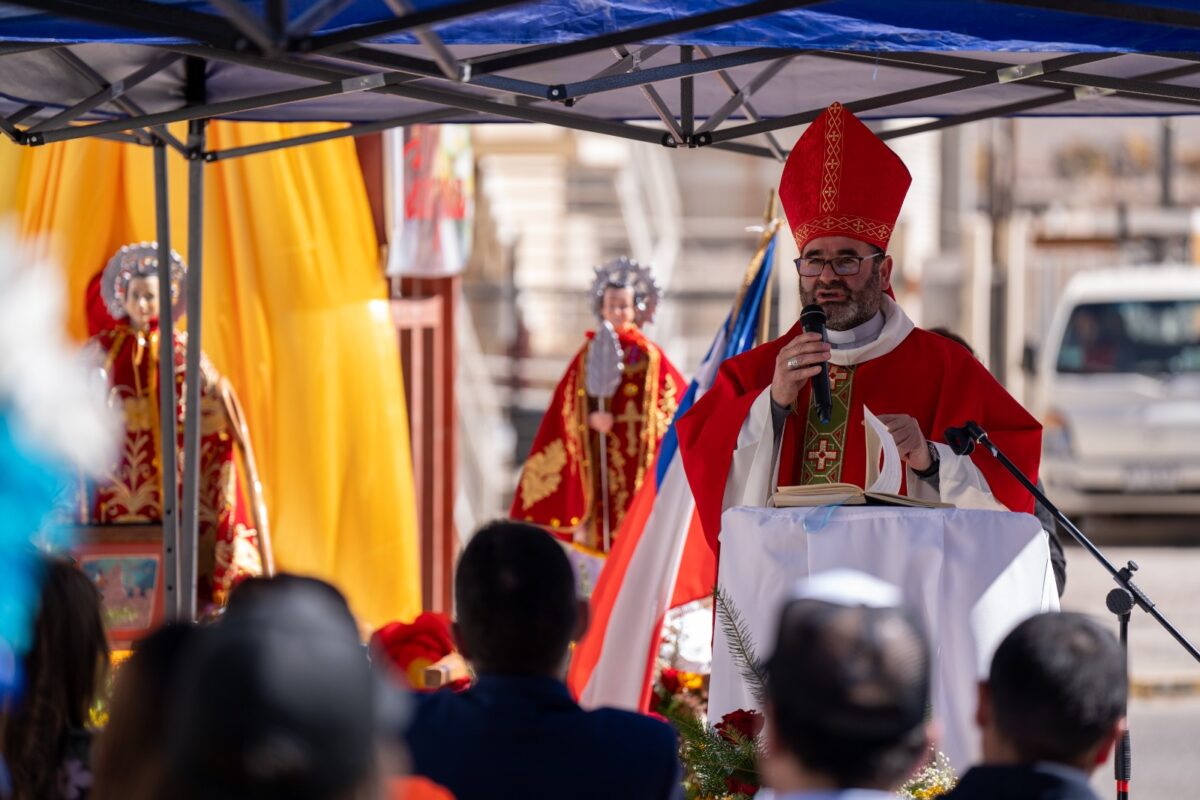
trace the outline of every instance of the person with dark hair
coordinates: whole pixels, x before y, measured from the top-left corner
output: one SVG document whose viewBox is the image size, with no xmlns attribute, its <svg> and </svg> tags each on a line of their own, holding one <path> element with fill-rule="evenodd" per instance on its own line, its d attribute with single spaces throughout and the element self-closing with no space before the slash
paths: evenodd
<svg viewBox="0 0 1200 800">
<path fill-rule="evenodd" d="M 682 797 L 675 737 L 668 725 L 634 713 L 614 709 L 582 710 L 572 699 L 563 681 L 571 641 L 580 638 L 587 625 L 587 605 L 577 599 L 573 570 L 561 545 L 544 531 L 530 524 L 505 521 L 490 523 L 475 534 L 459 559 L 455 581 L 457 619 L 453 629 L 460 651 L 477 672 L 477 684 L 463 693 L 444 691 L 416 697 L 416 714 L 406 736 L 415 774 L 425 776 L 450 790 L 458 800 L 536 800 L 543 798 L 654 800 Z"/>
<path fill-rule="evenodd" d="M 1034 616 L 1017 626 L 1001 643 L 994 656 L 987 681 L 981 684 L 977 720 L 982 731 L 983 763 L 969 770 L 946 800 L 1098 800 L 1088 784 L 1088 775 L 1106 760 L 1123 728 L 1128 689 L 1125 656 L 1115 635 L 1080 613 L 1048 613 Z"/>
<path fill-rule="evenodd" d="M 931 747 L 925 718 L 930 700 L 930 656 L 926 637 L 911 615 L 898 608 L 843 604 L 820 599 L 806 598 L 791 601 L 781 612 L 775 649 L 766 666 L 766 712 L 767 752 L 762 765 L 763 781 L 774 789 L 777 800 L 821 799 L 894 800 L 894 792 L 912 772 Z"/>
<path fill-rule="evenodd" d="M 179 686 L 177 679 L 185 649 L 194 639 L 197 629 L 188 624 L 167 624 L 133 645 L 133 654 L 122 666 L 115 681 L 107 725 L 97 738 L 93 760 L 94 786 L 90 800 L 157 800 L 164 795 L 167 768 L 165 744 L 168 738 L 167 709 L 173 693 Z"/>
<path fill-rule="evenodd" d="M 33 632 L 33 642 L 23 662 L 24 690 L 11 707 L 0 707 L 0 769 L 6 766 L 11 784 L 11 800 L 85 800 L 91 788 L 89 711 L 101 687 L 108 668 L 109 647 L 101 613 L 101 599 L 95 584 L 73 563 L 57 556 L 42 558 L 40 603 Z"/>
<path fill-rule="evenodd" d="M 258 800 L 350 800 L 379 796 L 383 786 L 379 751 L 383 733 L 402 724 L 402 699 L 373 673 L 344 598 L 333 587 L 315 579 L 289 576 L 258 580 L 238 598 L 236 590 L 223 619 L 212 628 L 199 630 L 179 675 L 180 693 L 169 712 L 169 791 L 162 795 L 185 800 L 254 798 Z"/>
<path fill-rule="evenodd" d="M 1055 579 L 1058 596 L 1062 597 L 1065 591 L 1066 577 L 1066 559 L 1057 522 L 1049 509 L 1039 502 L 1035 502 L 1034 513 L 1047 533 L 1051 564 Z M 977 354 L 965 339 L 944 327 L 929 328 L 931 332 L 957 343 L 966 349 L 973 357 Z M 1036 483 L 1038 488 L 1044 492 L 1044 485 L 1040 477 Z"/>
<path fill-rule="evenodd" d="M 308 620 L 321 620 L 329 624 L 338 624 L 347 631 L 357 631 L 357 623 L 345 597 L 337 588 L 323 580 L 310 576 L 287 573 L 280 573 L 270 577 L 255 576 L 244 579 L 233 588 L 224 611 L 223 620 L 240 619 L 244 613 L 250 619 L 271 613 L 280 605 L 306 605 L 312 602 L 320 607 L 309 610 Z"/>
</svg>

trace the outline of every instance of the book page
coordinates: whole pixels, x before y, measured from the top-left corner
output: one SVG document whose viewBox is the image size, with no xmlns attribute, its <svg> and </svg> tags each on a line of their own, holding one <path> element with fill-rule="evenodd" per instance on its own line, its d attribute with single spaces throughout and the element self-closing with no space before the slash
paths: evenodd
<svg viewBox="0 0 1200 800">
<path fill-rule="evenodd" d="M 882 447 L 883 464 L 876 479 L 867 489 L 868 492 L 891 494 L 899 493 L 903 476 L 902 462 L 894 440 L 886 427 L 870 409 L 864 406 L 864 424 L 866 428 L 866 435 L 868 466 L 868 474 L 873 473 L 874 453 L 878 452 L 877 447 Z"/>
<path fill-rule="evenodd" d="M 862 494 L 863 490 L 856 485 L 845 483 L 830 483 L 828 484 L 819 484 L 788 486 L 782 486 L 778 488 L 776 495 L 804 495 L 833 493 L 838 494 Z"/>
</svg>

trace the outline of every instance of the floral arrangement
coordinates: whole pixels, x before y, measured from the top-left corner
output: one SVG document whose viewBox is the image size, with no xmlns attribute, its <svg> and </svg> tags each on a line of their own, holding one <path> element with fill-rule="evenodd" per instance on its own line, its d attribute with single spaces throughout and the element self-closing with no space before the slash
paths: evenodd
<svg viewBox="0 0 1200 800">
<path fill-rule="evenodd" d="M 677 712 L 681 707 L 689 709 L 697 716 L 703 716 L 707 708 L 708 690 L 708 676 L 700 673 L 666 667 L 661 669 L 658 679 L 653 688 L 650 703 L 650 711 L 665 717 Z"/>
<path fill-rule="evenodd" d="M 741 709 L 728 713 L 715 726 L 706 722 L 708 677 L 664 667 L 653 689 L 651 709 L 676 727 L 680 742 L 680 760 L 684 767 L 684 787 L 687 800 L 750 800 L 761 787 L 761 778 L 758 768 L 763 752 L 760 736 L 766 721 L 759 711 Z M 714 593 L 715 609 L 739 669 L 753 696 L 761 702 L 765 695 L 765 679 L 748 628 L 738 612 L 719 589 Z M 932 751 L 929 762 L 898 790 L 897 795 L 904 800 L 932 800 L 948 792 L 956 784 L 956 776 L 944 753 Z"/>
<path fill-rule="evenodd" d="M 747 800 L 757 792 L 761 784 L 757 766 L 761 753 L 759 738 L 765 721 L 761 713 L 755 710 L 738 709 L 725 715 L 715 726 L 707 723 L 708 676 L 665 666 L 661 671 L 652 693 L 651 710 L 662 716 L 676 728 L 680 742 L 680 759 L 685 771 L 684 786 L 687 800 Z M 741 641 L 744 646 L 739 654 L 753 659 L 747 628 L 718 589 L 714 599 L 717 612 L 731 641 Z M 752 686 L 761 684 L 757 668 Z"/>
<path fill-rule="evenodd" d="M 370 638 L 369 647 L 373 659 L 387 663 L 403 676 L 411 688 L 418 691 L 425 691 L 443 687 L 426 685 L 426 670 L 454 652 L 455 648 L 450 629 L 449 619 L 444 613 L 424 612 L 411 623 L 391 622 L 376 630 Z M 470 685 L 470 677 L 459 677 L 446 685 L 457 692 L 466 688 Z"/>
<path fill-rule="evenodd" d="M 932 800 L 949 792 L 957 782 L 957 776 L 947 757 L 942 753 L 932 749 L 930 760 L 899 789 L 899 795 L 910 800 Z"/>
<path fill-rule="evenodd" d="M 687 800 L 747 800 L 757 792 L 761 784 L 757 766 L 761 755 L 761 746 L 758 738 L 764 725 L 764 717 L 757 711 L 740 709 L 725 715 L 715 726 L 711 726 L 700 716 L 674 716 L 668 717 L 679 733 L 681 762 L 685 765 L 684 789 Z"/>
</svg>

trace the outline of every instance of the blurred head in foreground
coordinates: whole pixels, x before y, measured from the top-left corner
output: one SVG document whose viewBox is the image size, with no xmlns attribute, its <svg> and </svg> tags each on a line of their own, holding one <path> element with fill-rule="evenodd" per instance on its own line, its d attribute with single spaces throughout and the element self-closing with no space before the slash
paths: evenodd
<svg viewBox="0 0 1200 800">
<path fill-rule="evenodd" d="M 133 653 L 117 674 L 110 707 L 109 723 L 99 735 L 92 759 L 94 782 L 91 800 L 155 800 L 163 795 L 167 773 L 166 746 L 168 736 L 167 707 L 179 686 L 178 677 L 186 649 L 194 640 L 197 629 L 188 624 L 168 624 L 133 645 Z"/>
<path fill-rule="evenodd" d="M 311 800 L 376 797 L 380 768 L 377 752 L 381 733 L 401 727 L 402 700 L 372 673 L 354 621 L 342 596 L 332 587 L 316 579 L 282 576 L 246 582 L 232 597 L 224 619 L 212 629 L 201 631 L 181 677 L 181 694 L 173 711 L 169 757 L 175 796 Z"/>
<path fill-rule="evenodd" d="M 930 698 L 930 657 L 925 635 L 909 613 L 891 605 L 893 588 L 865 576 L 848 573 L 833 580 L 813 580 L 814 591 L 803 591 L 781 611 L 775 650 L 767 663 L 767 757 L 762 769 L 766 783 L 780 791 L 850 788 L 894 790 L 910 775 L 929 747 L 926 714 Z"/>
</svg>

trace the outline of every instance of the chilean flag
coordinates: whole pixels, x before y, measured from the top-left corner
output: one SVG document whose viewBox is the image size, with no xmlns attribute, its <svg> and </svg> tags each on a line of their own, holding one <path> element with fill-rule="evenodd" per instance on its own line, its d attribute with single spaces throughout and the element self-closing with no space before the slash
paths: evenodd
<svg viewBox="0 0 1200 800">
<path fill-rule="evenodd" d="M 575 647 L 568 675 L 568 686 L 585 708 L 610 707 L 647 711 L 665 611 L 710 596 L 716 581 L 716 561 L 701 528 L 694 501 L 679 452 L 674 422 L 661 443 L 656 464 L 656 480 L 644 482 L 625 516 L 591 598 L 591 624 L 587 634 Z M 751 278 L 718 333 L 676 411 L 676 421 L 712 386 L 721 362 L 755 346 L 772 272 L 777 223 L 771 223 L 746 273 Z"/>
</svg>

